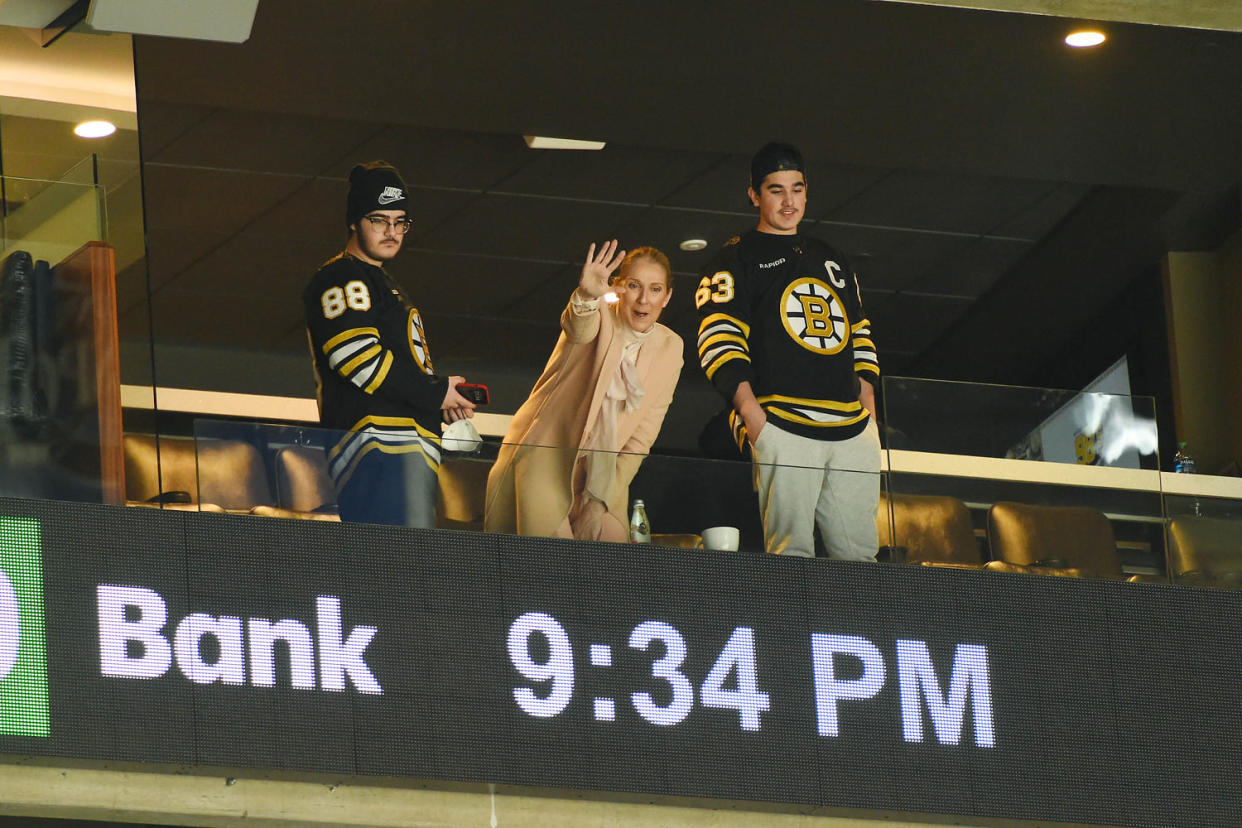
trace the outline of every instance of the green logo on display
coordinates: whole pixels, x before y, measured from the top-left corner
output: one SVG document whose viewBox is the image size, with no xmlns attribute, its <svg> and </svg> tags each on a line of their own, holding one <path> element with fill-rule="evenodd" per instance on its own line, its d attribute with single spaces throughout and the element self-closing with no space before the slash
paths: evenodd
<svg viewBox="0 0 1242 828">
<path fill-rule="evenodd" d="M 0 517 L 0 735 L 50 736 L 43 591 L 43 578 L 40 522 L 34 518 Z"/>
</svg>

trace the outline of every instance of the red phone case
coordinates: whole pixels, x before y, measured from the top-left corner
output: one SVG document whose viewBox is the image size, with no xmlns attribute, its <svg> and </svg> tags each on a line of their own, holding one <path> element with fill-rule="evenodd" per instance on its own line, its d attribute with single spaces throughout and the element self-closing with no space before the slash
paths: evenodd
<svg viewBox="0 0 1242 828">
<path fill-rule="evenodd" d="M 476 405 L 488 405 L 490 398 L 487 386 L 481 384 L 469 383 L 460 383 L 454 388 L 463 396 Z"/>
</svg>

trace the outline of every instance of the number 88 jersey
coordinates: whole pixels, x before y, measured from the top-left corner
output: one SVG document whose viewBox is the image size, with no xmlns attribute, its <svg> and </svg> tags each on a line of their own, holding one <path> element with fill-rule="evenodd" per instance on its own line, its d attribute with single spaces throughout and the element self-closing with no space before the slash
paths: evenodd
<svg viewBox="0 0 1242 828">
<path fill-rule="evenodd" d="M 435 375 L 420 314 L 383 270 L 344 253 L 326 263 L 312 279 L 302 294 L 316 376 L 321 422 L 327 428 L 357 430 L 371 426 L 415 431 L 426 438 L 439 436 L 440 406 L 447 390 L 447 380 Z"/>
</svg>

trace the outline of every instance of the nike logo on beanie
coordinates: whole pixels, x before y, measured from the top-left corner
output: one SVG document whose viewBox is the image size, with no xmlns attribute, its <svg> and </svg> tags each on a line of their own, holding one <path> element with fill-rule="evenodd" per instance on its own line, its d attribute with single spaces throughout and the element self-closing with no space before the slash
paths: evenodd
<svg viewBox="0 0 1242 828">
<path fill-rule="evenodd" d="M 377 198 L 378 204 L 383 205 L 387 205 L 400 200 L 404 198 L 403 191 L 399 188 L 391 186 L 386 186 Z"/>
</svg>

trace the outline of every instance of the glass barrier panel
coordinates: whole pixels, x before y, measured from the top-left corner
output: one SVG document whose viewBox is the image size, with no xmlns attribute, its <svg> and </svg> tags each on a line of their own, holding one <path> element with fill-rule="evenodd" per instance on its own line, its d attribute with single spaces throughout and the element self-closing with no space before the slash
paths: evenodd
<svg viewBox="0 0 1242 828">
<path fill-rule="evenodd" d="M 1084 466 L 1000 458 L 956 457 L 890 449 L 882 473 L 838 471 L 837 484 L 846 491 L 879 493 L 873 546 L 879 561 L 927 567 L 1128 581 L 1228 584 L 1230 559 L 1224 551 L 1211 566 L 1188 564 L 1167 552 L 1178 516 L 1213 522 L 1208 528 L 1234 542 L 1242 537 L 1242 499 L 1176 498 L 1160 491 L 1160 473 L 1153 470 Z M 425 503 L 421 527 L 626 540 L 631 503 L 643 500 L 652 544 L 760 553 L 767 547 L 752 463 L 665 455 L 629 456 L 484 441 L 435 447 L 439 468 L 401 483 L 406 494 L 422 492 Z M 153 494 L 166 507 L 277 517 L 368 522 L 343 506 L 334 480 L 374 472 L 366 457 L 389 458 L 399 441 L 359 443 L 359 434 L 302 426 L 196 419 L 193 438 L 161 438 L 161 484 Z M 626 467 L 638 466 L 626 493 L 614 507 L 610 534 L 600 532 L 588 514 L 573 510 L 572 490 L 591 490 L 593 470 L 629 475 Z M 804 490 L 819 474 L 818 467 L 781 466 L 771 472 Z M 794 509 L 808 526 L 818 500 L 813 494 Z M 409 454 L 414 469 L 430 469 L 422 446 Z M 812 542 L 817 556 L 830 555 L 821 539 Z M 841 514 L 828 514 L 828 526 L 843 525 Z M 578 469 L 574 485 L 565 470 Z M 494 479 L 489 503 L 488 476 Z"/>
<path fill-rule="evenodd" d="M 927 567 L 1145 582 L 1200 583 L 1203 570 L 1169 557 L 1167 514 L 1216 521 L 1211 528 L 1231 539 L 1242 537 L 1242 499 L 1174 498 L 1160 491 L 1158 471 L 957 456 L 950 465 L 936 455 L 891 450 L 882 473 L 858 472 L 837 475 L 844 488 L 878 492 L 874 542 L 878 561 Z M 751 463 L 662 455 L 631 457 L 576 452 L 548 446 L 515 446 L 485 440 L 476 445 L 444 447 L 430 493 L 427 526 L 444 529 L 514 532 L 568 537 L 581 528 L 570 511 L 572 490 L 556 493 L 539 469 L 574 467 L 575 457 L 638 465 L 624 502 L 614 508 L 616 533 L 628 532 L 628 509 L 635 499 L 643 501 L 653 544 L 763 552 L 767 546 Z M 356 473 L 363 466 L 346 453 L 357 434 L 306 427 L 198 419 L 194 438 L 163 438 L 162 493 L 168 507 L 336 521 L 343 516 L 333 475 Z M 798 481 L 801 474 L 817 475 L 815 467 L 782 466 L 776 471 Z M 1222 551 L 1220 562 L 1207 569 L 1212 578 L 1231 565 Z M 808 523 L 816 508 L 812 502 L 797 507 Z M 813 547 L 817 557 L 830 554 L 819 538 Z M 496 478 L 488 515 L 488 476 Z M 828 526 L 841 523 L 840 515 L 828 517 Z M 519 503 L 525 494 L 535 506 Z M 587 468 L 577 484 L 584 487 Z"/>
<path fill-rule="evenodd" d="M 1007 473 L 998 468 L 973 468 L 967 457 L 952 474 L 940 473 L 932 465 L 921 469 L 916 458 L 901 458 L 890 473 L 886 504 L 895 558 L 917 565 L 1047 575 L 1158 582 L 1168 580 L 1160 491 L 1142 486 L 1142 479 L 1103 479 L 1097 475 L 1036 475 L 1040 465 L 1024 461 L 998 461 L 1013 466 Z"/>
<path fill-rule="evenodd" d="M 432 507 L 410 510 L 415 524 L 434 528 L 628 540 L 630 511 L 635 499 L 644 503 L 652 544 L 688 547 L 702 545 L 727 551 L 763 552 L 765 543 L 753 468 L 749 462 L 660 455 L 647 456 L 581 451 L 545 446 L 504 444 L 487 439 L 476 445 L 444 441 L 429 493 L 419 481 L 427 479 L 424 448 L 406 454 L 412 458 L 410 476 L 400 481 L 410 501 L 422 496 Z M 163 491 L 168 499 L 194 479 L 192 502 L 173 507 L 328 520 L 367 520 L 365 507 L 340 496 L 336 480 L 370 474 L 388 475 L 367 462 L 374 455 L 385 465 L 409 443 L 369 440 L 353 433 L 307 427 L 196 419 L 193 439 L 161 438 Z M 590 490 L 617 475 L 628 476 L 636 467 L 627 492 L 614 488 L 613 517 L 589 514 L 583 507 L 575 511 L 572 491 Z M 879 493 L 882 477 L 879 473 L 837 470 L 835 486 L 840 490 Z M 804 474 L 814 477 L 822 468 L 777 467 L 773 473 L 786 485 L 801 488 Z M 809 528 L 815 509 L 815 498 L 795 510 Z M 862 534 L 867 550 L 852 553 L 873 558 L 876 544 L 868 532 Z M 490 504 L 488 500 L 488 476 L 495 477 Z M 193 443 L 192 457 L 183 450 Z"/>
<path fill-rule="evenodd" d="M 1154 399 L 1096 391 L 1071 391 L 885 377 L 883 395 L 890 476 L 886 503 L 893 557 L 919 565 L 1123 580 L 1166 580 L 1168 576 Z"/>
<path fill-rule="evenodd" d="M 406 492 L 422 492 L 422 516 L 414 525 L 445 529 L 588 537 L 600 526 L 573 508 L 573 491 L 590 490 L 593 470 L 633 477 L 626 493 L 613 497 L 614 537 L 626 538 L 632 501 L 643 500 L 652 542 L 668 546 L 696 546 L 759 553 L 768 548 L 756 485 L 756 468 L 750 462 L 667 455 L 631 456 L 496 442 L 421 444 L 411 453 L 409 438 L 374 439 L 370 436 L 303 426 L 195 419 L 193 438 L 161 438 L 160 480 L 147 498 L 164 507 L 319 520 L 373 522 L 342 501 L 337 480 L 371 472 L 367 459 L 412 453 L 421 483 L 400 482 Z M 845 490 L 878 492 L 874 546 L 878 561 L 925 567 L 1067 577 L 1228 586 L 1242 569 L 1237 554 L 1212 545 L 1212 564 L 1187 560 L 1186 542 L 1172 540 L 1182 524 L 1196 523 L 1235 550 L 1242 535 L 1242 486 L 1235 498 L 1174 493 L 1161 488 L 1172 478 L 1186 490 L 1189 477 L 1202 486 L 1206 476 L 1170 475 L 1151 469 L 890 449 L 882 452 L 881 472 L 838 470 L 837 479 Z M 818 467 L 781 466 L 773 473 L 795 481 L 795 488 L 814 489 L 800 479 L 818 480 Z M 817 506 L 812 496 L 796 508 L 808 524 Z M 829 555 L 821 538 L 812 542 L 817 556 Z M 840 514 L 827 517 L 829 527 L 843 524 Z M 867 515 L 868 505 L 851 507 Z"/>
<path fill-rule="evenodd" d="M 1236 480 L 1213 479 L 1206 476 L 1177 476 L 1172 480 L 1166 475 L 1165 506 L 1170 577 L 1175 584 L 1242 590 L 1242 497 L 1231 497 L 1208 493 L 1224 484 L 1235 488 Z M 1172 494 L 1167 489 L 1172 489 L 1199 488 L 1207 491 L 1191 494 Z"/>
<path fill-rule="evenodd" d="M 36 261 L 43 260 L 54 266 L 88 242 L 106 240 L 107 232 L 102 189 L 79 174 L 72 179 L 54 181 L 7 177 L 0 178 L 3 186 L 3 236 L 0 242 L 0 256 L 7 257 L 17 251 L 24 251 Z"/>
<path fill-rule="evenodd" d="M 1126 394 L 990 385 L 899 377 L 883 378 L 884 434 L 887 448 L 932 453 L 1138 469 L 1159 469 L 1154 398 Z"/>
<path fill-rule="evenodd" d="M 0 246 L 0 432 L 0 492 L 9 496 L 120 503 L 123 488 L 119 391 L 115 346 L 115 305 L 112 292 L 112 273 L 100 189 L 91 183 L 10 178 L 0 178 L 4 202 L 3 231 Z"/>
</svg>

